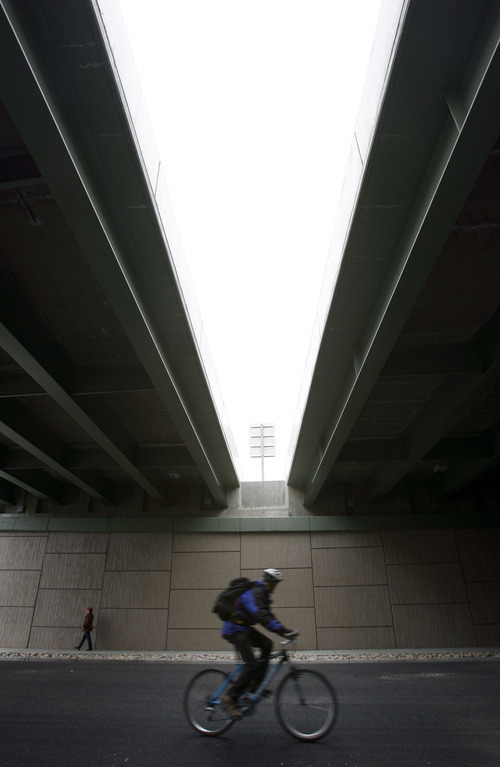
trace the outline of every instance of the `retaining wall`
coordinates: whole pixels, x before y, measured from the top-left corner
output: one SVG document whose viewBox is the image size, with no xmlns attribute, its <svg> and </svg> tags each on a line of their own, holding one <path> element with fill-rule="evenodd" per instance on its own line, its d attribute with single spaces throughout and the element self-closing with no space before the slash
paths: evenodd
<svg viewBox="0 0 500 767">
<path fill-rule="evenodd" d="M 382 530 L 259 530 L 197 531 L 194 519 L 182 530 L 163 530 L 161 520 L 151 520 L 151 531 L 127 529 L 146 525 L 135 520 L 99 520 L 98 530 L 53 530 L 49 520 L 45 530 L 0 529 L 0 648 L 72 648 L 80 638 L 80 627 L 87 607 L 92 605 L 95 613 L 94 646 L 102 650 L 196 650 L 229 649 L 220 636 L 220 622 L 211 612 L 212 600 L 231 578 L 241 574 L 257 578 L 264 567 L 278 567 L 286 576 L 275 592 L 274 610 L 287 626 L 301 629 L 300 649 L 311 650 L 496 646 L 500 644 L 500 531 L 488 529 Z M 68 520 L 72 528 L 78 528 L 78 520 Z"/>
</svg>

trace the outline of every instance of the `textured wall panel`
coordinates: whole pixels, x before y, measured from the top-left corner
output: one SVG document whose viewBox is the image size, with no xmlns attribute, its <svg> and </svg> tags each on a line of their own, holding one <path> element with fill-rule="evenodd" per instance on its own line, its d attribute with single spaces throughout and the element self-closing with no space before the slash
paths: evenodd
<svg viewBox="0 0 500 767">
<path fill-rule="evenodd" d="M 255 482 L 246 482 L 241 485 L 241 503 L 244 508 L 260 508 L 264 509 L 272 507 L 281 507 L 285 505 L 286 497 L 286 486 L 284 482 L 274 481 L 261 482 L 257 481 Z"/>
<path fill-rule="evenodd" d="M 108 544 L 108 533 L 78 532 L 50 532 L 48 539 L 46 553 L 106 553 Z"/>
<path fill-rule="evenodd" d="M 33 615 L 33 608 L 27 607 L 0 606 L 0 647 L 7 648 L 22 648 L 27 647 L 29 634 Z"/>
<path fill-rule="evenodd" d="M 475 645 L 475 636 L 470 614 L 469 606 L 465 604 L 447 604 L 443 605 L 393 605 L 394 625 L 398 648 L 421 647 L 466 647 Z"/>
<path fill-rule="evenodd" d="M 47 590 L 41 589 L 38 594 L 32 625 L 40 627 L 82 627 L 84 618 L 88 607 L 92 605 L 95 617 L 93 625 L 98 626 L 98 618 L 101 596 L 101 590 Z"/>
<path fill-rule="evenodd" d="M 171 566 L 172 540 L 172 533 L 114 533 L 110 535 L 106 570 L 170 570 Z"/>
<path fill-rule="evenodd" d="M 40 584 L 40 588 L 93 589 L 102 588 L 105 559 L 105 554 L 46 554 L 44 561 Z"/>
<path fill-rule="evenodd" d="M 477 644 L 479 647 L 491 647 L 496 648 L 500 646 L 500 623 L 495 624 L 474 626 Z"/>
<path fill-rule="evenodd" d="M 372 547 L 382 546 L 382 536 L 380 532 L 376 531 L 339 531 L 337 532 L 311 532 L 311 548 L 318 548 L 365 547 L 365 546 Z"/>
<path fill-rule="evenodd" d="M 497 646 L 500 641 L 500 532 L 495 530 L 466 530 L 454 531 L 335 532 L 153 533 L 110 533 L 88 532 L 88 526 L 81 532 L 31 533 L 27 531 L 0 533 L 0 647 L 18 647 L 73 648 L 81 636 L 80 628 L 87 607 L 92 604 L 97 618 L 93 639 L 103 649 L 172 649 L 190 650 L 231 649 L 220 637 L 220 622 L 211 612 L 214 596 L 239 574 L 260 578 L 263 567 L 279 567 L 286 577 L 273 594 L 272 610 L 285 625 L 302 631 L 297 649 L 315 649 L 317 635 L 320 649 L 368 649 L 394 646 L 403 647 Z M 383 565 L 381 539 L 386 548 L 388 567 Z M 377 582 L 387 570 L 390 585 Z M 105 632 L 101 643 L 103 615 Z M 315 585 L 313 589 L 313 556 Z"/>
<path fill-rule="evenodd" d="M 82 633 L 78 628 L 52 627 L 33 627 L 30 634 L 29 643 L 28 648 L 41 648 L 49 650 L 74 650 L 79 643 L 82 637 Z M 97 636 L 97 631 L 92 631 L 92 642 L 95 648 Z M 87 645 L 86 640 L 81 651 L 86 651 Z"/>
<path fill-rule="evenodd" d="M 197 553 L 174 553 L 172 557 L 172 589 L 222 589 L 234 578 L 240 576 L 240 557 L 239 552 L 218 552 L 214 553 L 201 552 Z"/>
<path fill-rule="evenodd" d="M 360 548 L 315 549 L 312 553 L 314 586 L 376 585 L 387 584 L 387 579 L 383 548 Z"/>
<path fill-rule="evenodd" d="M 102 607 L 111 608 L 168 608 L 170 581 L 170 575 L 169 571 L 151 572 L 134 571 L 130 572 L 119 571 L 105 572 L 104 584 L 102 595 Z"/>
<path fill-rule="evenodd" d="M 362 649 L 370 648 L 375 649 L 394 648 L 396 645 L 394 631 L 392 627 L 357 627 L 355 628 L 318 628 L 317 632 L 318 638 L 318 650 L 339 650 Z"/>
<path fill-rule="evenodd" d="M 458 562 L 459 558 L 454 532 L 449 530 L 413 530 L 409 531 L 392 531 L 383 533 L 383 539 L 387 564 L 402 564 Z"/>
<path fill-rule="evenodd" d="M 0 570 L 41 570 L 47 541 L 47 537 L 43 536 L 4 536 L 0 535 Z"/>
<path fill-rule="evenodd" d="M 33 607 L 35 603 L 40 575 L 40 571 L 33 571 L 25 570 L 19 571 L 2 571 L 0 578 L 0 605 L 5 606 Z"/>
<path fill-rule="evenodd" d="M 282 569 L 295 568 L 306 568 L 311 566 L 310 533 L 247 533 L 242 535 L 241 546 L 241 569 L 272 568 Z"/>
<path fill-rule="evenodd" d="M 314 606 L 314 596 L 312 578 L 312 571 L 309 567 L 299 569 L 285 569 L 281 571 L 285 579 L 277 585 L 271 596 L 272 600 L 272 610 L 282 607 L 303 607 Z M 262 579 L 262 570 L 244 570 L 241 575 L 254 579 Z"/>
<path fill-rule="evenodd" d="M 180 629 L 184 628 L 188 629 L 201 628 L 220 629 L 223 624 L 220 620 L 212 611 L 212 605 L 220 590 L 172 590 L 170 594 L 169 617 L 169 629 Z"/>
<path fill-rule="evenodd" d="M 384 586 L 348 586 L 346 587 L 323 587 L 315 588 L 317 627 L 391 626 L 393 622 L 388 587 Z"/>
<path fill-rule="evenodd" d="M 160 609 L 149 610 L 145 609 L 102 609 L 100 615 L 98 641 L 96 641 L 96 649 L 103 650 L 166 650 L 168 611 Z"/>
<path fill-rule="evenodd" d="M 467 595 L 461 565 L 454 563 L 429 564 L 390 566 L 387 569 L 392 604 L 437 603 L 446 603 L 467 602 Z"/>
<path fill-rule="evenodd" d="M 471 583 L 467 585 L 467 590 L 473 622 L 476 624 L 487 624 L 500 623 L 500 583 Z"/>
<path fill-rule="evenodd" d="M 483 528 L 483 529 L 464 530 L 460 529 L 455 531 L 456 536 L 458 543 L 468 543 L 500 541 L 500 529 Z"/>
<path fill-rule="evenodd" d="M 240 533 L 174 533 L 173 552 L 206 552 L 229 551 L 240 551 Z"/>
<path fill-rule="evenodd" d="M 500 541 L 487 541 L 470 544 L 460 544 L 460 554 L 466 582 L 483 581 L 500 581 Z"/>
<path fill-rule="evenodd" d="M 227 651 L 231 652 L 231 645 L 223 639 L 219 630 L 211 629 L 195 630 L 181 630 L 171 629 L 168 631 L 167 644 L 167 651 L 208 651 L 212 650 Z"/>
</svg>

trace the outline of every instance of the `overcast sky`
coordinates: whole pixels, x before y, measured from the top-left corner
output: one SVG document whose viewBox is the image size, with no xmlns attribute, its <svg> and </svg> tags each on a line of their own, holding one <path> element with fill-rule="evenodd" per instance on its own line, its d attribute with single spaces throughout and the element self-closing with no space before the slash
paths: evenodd
<svg viewBox="0 0 500 767">
<path fill-rule="evenodd" d="M 249 459 L 249 424 L 276 423 L 277 457 L 265 462 L 265 479 L 286 479 L 290 433 L 343 180 L 380 4 L 377 0 L 127 0 L 120 1 L 180 233 L 239 455 L 240 480 L 261 479 L 260 460 Z"/>
</svg>

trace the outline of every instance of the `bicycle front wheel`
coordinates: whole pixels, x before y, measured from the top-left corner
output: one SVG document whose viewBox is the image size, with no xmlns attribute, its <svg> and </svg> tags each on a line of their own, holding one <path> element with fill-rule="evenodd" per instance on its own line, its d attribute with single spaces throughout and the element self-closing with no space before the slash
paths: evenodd
<svg viewBox="0 0 500 767">
<path fill-rule="evenodd" d="M 325 735 L 335 726 L 338 716 L 338 703 L 335 691 L 329 681 L 318 672 L 311 670 L 298 669 L 291 672 L 284 677 L 278 688 L 275 700 L 275 707 L 277 716 L 280 723 L 287 732 L 298 739 L 310 741 L 317 740 Z"/>
<path fill-rule="evenodd" d="M 190 724 L 200 733 L 207 736 L 216 736 L 228 729 L 234 722 L 221 703 L 221 696 L 216 694 L 217 690 L 221 687 L 226 677 L 224 672 L 214 669 L 205 669 L 196 674 L 189 683 L 186 689 L 184 697 L 184 712 Z"/>
</svg>

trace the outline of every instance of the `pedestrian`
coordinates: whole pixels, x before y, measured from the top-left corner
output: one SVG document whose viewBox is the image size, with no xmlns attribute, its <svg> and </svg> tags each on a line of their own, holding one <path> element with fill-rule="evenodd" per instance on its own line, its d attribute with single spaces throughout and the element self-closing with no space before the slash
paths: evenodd
<svg viewBox="0 0 500 767">
<path fill-rule="evenodd" d="M 270 596 L 276 586 L 283 578 L 282 573 L 275 569 L 271 568 L 264 570 L 262 580 L 255 580 L 252 586 L 237 599 L 235 611 L 229 620 L 224 623 L 222 630 L 223 637 L 235 646 L 245 664 L 242 670 L 223 699 L 223 705 L 233 718 L 242 715 L 237 706 L 238 698 L 247 687 L 250 692 L 255 692 L 265 676 L 269 656 L 273 646 L 271 639 L 254 628 L 256 623 L 262 624 L 268 630 L 290 639 L 298 635 L 299 631 L 287 629 L 270 611 L 271 600 Z M 253 652 L 254 647 L 260 649 L 260 659 L 256 658 Z"/>
<path fill-rule="evenodd" d="M 83 633 L 80 643 L 74 649 L 80 650 L 85 640 L 87 641 L 87 651 L 92 651 L 93 647 L 92 646 L 91 633 L 93 629 L 93 624 L 94 616 L 92 607 L 88 607 L 83 623 L 82 629 Z"/>
</svg>

